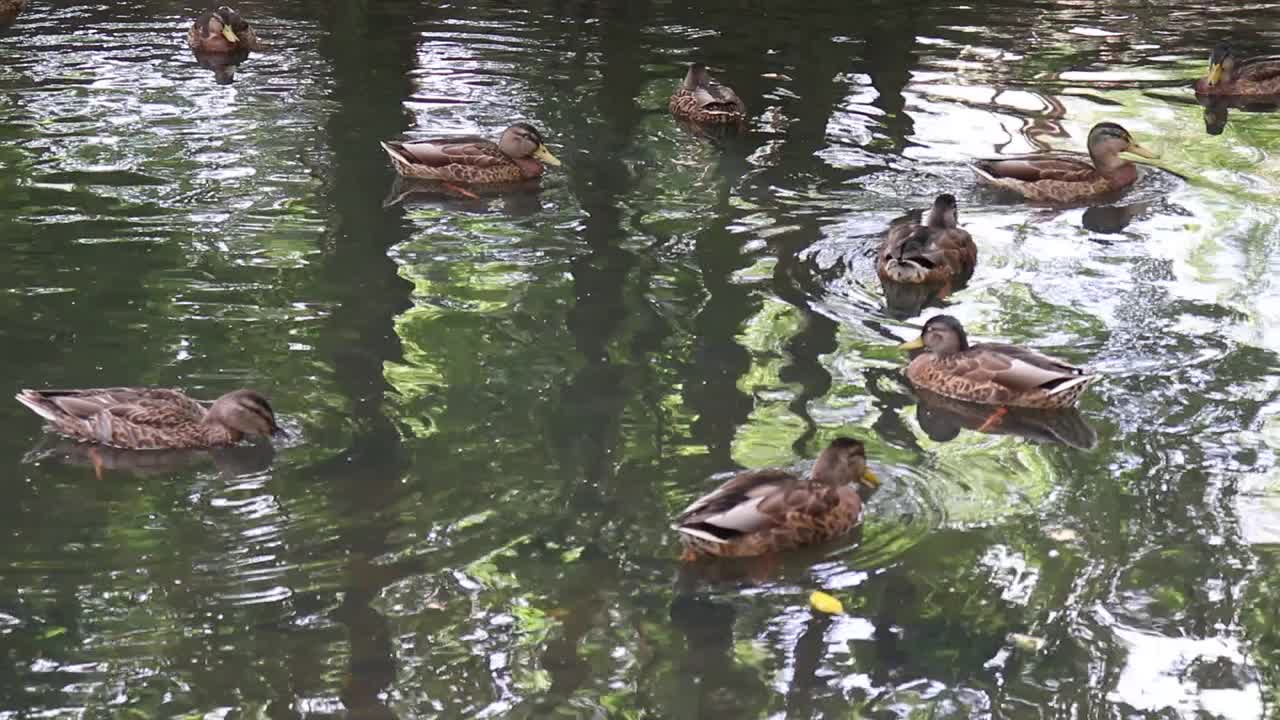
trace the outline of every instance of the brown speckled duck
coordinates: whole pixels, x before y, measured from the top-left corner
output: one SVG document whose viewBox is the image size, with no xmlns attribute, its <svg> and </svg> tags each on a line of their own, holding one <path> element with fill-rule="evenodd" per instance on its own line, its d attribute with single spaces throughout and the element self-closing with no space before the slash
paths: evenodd
<svg viewBox="0 0 1280 720">
<path fill-rule="evenodd" d="M 678 87 L 669 100 L 669 109 L 674 116 L 697 123 L 724 125 L 742 123 L 746 118 L 745 104 L 731 88 L 720 84 L 712 78 L 703 64 L 695 63 L 690 65 L 683 83 Z"/>
<path fill-rule="evenodd" d="M 225 394 L 208 407 L 177 390 L 156 388 L 106 388 L 67 390 L 22 390 L 15 399 L 46 420 L 53 431 L 75 440 L 132 450 L 185 449 L 224 447 L 236 444 L 246 436 L 268 436 L 282 434 L 270 404 L 257 392 L 242 389 Z"/>
<path fill-rule="evenodd" d="M 740 473 L 710 493 L 698 499 L 680 513 L 672 526 L 679 534 L 684 548 L 683 560 L 692 561 L 704 556 L 723 557 L 752 557 L 775 551 L 786 551 L 836 538 L 855 528 L 862 520 L 862 499 L 854 485 L 859 482 L 875 489 L 880 482 L 867 467 L 863 443 L 844 437 L 833 440 L 818 458 L 809 477 L 802 478 L 787 470 L 773 469 L 747 471 Z"/>
<path fill-rule="evenodd" d="M 1079 202 L 1124 189 L 1137 180 L 1138 173 L 1134 164 L 1119 155 L 1126 151 L 1148 158 L 1159 157 L 1135 142 L 1127 130 L 1115 123 L 1104 122 L 1096 125 L 1090 130 L 1087 145 L 1092 164 L 1081 159 L 1058 155 L 1034 155 L 1015 158 L 979 160 L 971 166 L 980 182 L 1017 193 L 1031 201 L 1054 203 Z"/>
<path fill-rule="evenodd" d="M 195 53 L 230 54 L 248 51 L 260 51 L 262 46 L 248 22 L 235 10 L 227 6 L 221 6 L 215 10 L 206 12 L 194 21 L 188 36 L 188 45 Z"/>
<path fill-rule="evenodd" d="M 1085 390 L 1098 377 L 1065 362 L 1013 345 L 994 343 L 969 344 L 964 328 L 955 317 L 937 314 L 926 322 L 919 338 L 898 346 L 905 350 L 925 349 L 911 361 L 906 370 L 907 379 L 914 385 L 947 397 L 981 404 L 1027 408 L 1054 409 L 1074 406 Z M 1003 413 L 998 411 L 991 419 L 994 424 Z M 988 431 L 990 427 L 983 426 L 980 431 Z"/>
<path fill-rule="evenodd" d="M 12 25 L 20 14 L 25 11 L 29 3 L 29 0 L 0 0 L 0 29 L 5 29 Z"/>
<path fill-rule="evenodd" d="M 1194 88 L 1197 95 L 1236 96 L 1280 96 L 1280 56 L 1265 56 L 1242 59 L 1236 58 L 1229 43 L 1221 42 L 1212 50 L 1208 74 L 1196 82 Z"/>
<path fill-rule="evenodd" d="M 958 227 L 958 211 L 954 195 L 942 194 L 937 197 L 924 223 L 906 222 L 891 226 L 880 247 L 877 272 L 882 282 L 917 284 L 960 285 L 972 275 L 977 259 L 977 249 L 969 233 Z"/>
<path fill-rule="evenodd" d="M 497 142 L 474 136 L 438 138 L 404 143 L 394 142 L 381 142 L 397 173 L 405 177 L 468 184 L 502 184 L 519 183 L 540 177 L 545 171 L 545 165 L 560 166 L 560 162 L 546 147 L 539 131 L 527 122 L 517 122 L 504 130 Z"/>
</svg>

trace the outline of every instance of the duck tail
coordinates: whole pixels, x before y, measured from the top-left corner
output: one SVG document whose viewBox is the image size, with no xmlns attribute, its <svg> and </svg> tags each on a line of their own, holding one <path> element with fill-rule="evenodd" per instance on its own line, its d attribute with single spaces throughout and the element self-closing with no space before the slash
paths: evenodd
<svg viewBox="0 0 1280 720">
<path fill-rule="evenodd" d="M 692 537 L 718 544 L 722 544 L 726 542 L 725 538 L 716 535 L 706 530 L 699 528 L 686 525 L 671 525 L 672 529 L 682 534 Z"/>
<path fill-rule="evenodd" d="M 59 420 L 60 412 L 56 405 L 38 391 L 24 389 L 15 396 L 16 400 L 38 415 L 51 423 Z"/>
<path fill-rule="evenodd" d="M 380 141 L 380 144 L 391 160 L 393 164 L 398 168 L 402 168 L 411 164 L 404 154 L 400 147 L 396 144 Z"/>
<path fill-rule="evenodd" d="M 1051 396 L 1065 393 L 1076 392 L 1081 392 L 1096 380 L 1098 379 L 1098 375 L 1092 374 L 1083 374 L 1073 377 L 1067 378 L 1055 383 L 1047 392 Z"/>
<path fill-rule="evenodd" d="M 989 172 L 979 163 L 970 163 L 969 166 L 978 179 L 991 184 L 999 184 L 999 180 Z"/>
</svg>

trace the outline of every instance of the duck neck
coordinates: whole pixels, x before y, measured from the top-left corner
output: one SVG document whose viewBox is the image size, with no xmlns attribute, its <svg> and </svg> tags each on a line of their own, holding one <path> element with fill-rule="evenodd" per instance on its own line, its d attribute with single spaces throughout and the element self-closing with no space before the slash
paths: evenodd
<svg viewBox="0 0 1280 720">
<path fill-rule="evenodd" d="M 816 483 L 835 485 L 849 484 L 850 478 L 844 477 L 846 473 L 843 463 L 838 453 L 826 451 L 819 457 L 815 464 L 811 473 L 811 480 Z"/>
<path fill-rule="evenodd" d="M 1109 177 L 1118 174 L 1134 170 L 1133 164 L 1129 161 L 1123 158 L 1117 152 L 1095 152 L 1091 150 L 1090 154 L 1092 162 L 1099 173 Z"/>
<path fill-rule="evenodd" d="M 532 179 L 540 177 L 545 171 L 544 165 L 538 160 L 531 157 L 517 157 L 512 159 L 519 169 L 522 175 L 527 179 Z"/>
<path fill-rule="evenodd" d="M 200 423 L 200 431 L 202 438 L 208 447 L 236 445 L 242 439 L 243 434 L 219 422 L 207 413 Z"/>
<path fill-rule="evenodd" d="M 935 208 L 930 211 L 927 223 L 928 227 L 935 229 L 949 229 L 957 226 L 950 211 Z"/>
</svg>

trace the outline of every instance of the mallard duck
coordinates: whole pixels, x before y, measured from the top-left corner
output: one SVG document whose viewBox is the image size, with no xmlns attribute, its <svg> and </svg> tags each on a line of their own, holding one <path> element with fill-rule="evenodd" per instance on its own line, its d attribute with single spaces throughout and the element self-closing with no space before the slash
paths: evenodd
<svg viewBox="0 0 1280 720">
<path fill-rule="evenodd" d="M 958 211 L 954 195 L 942 194 L 937 197 L 924 224 L 909 222 L 891 226 L 880 248 L 877 272 L 882 282 L 917 284 L 961 284 L 971 276 L 977 260 L 977 250 L 969 233 L 958 227 Z"/>
<path fill-rule="evenodd" d="M 516 122 L 505 130 L 496 142 L 473 136 L 439 138 L 404 143 L 381 142 L 400 176 L 456 183 L 495 184 L 519 183 L 539 177 L 545 172 L 545 165 L 560 166 L 560 162 L 546 147 L 539 131 L 527 122 Z"/>
<path fill-rule="evenodd" d="M 1198 95 L 1247 96 L 1251 95 L 1268 96 L 1280 95 L 1280 56 L 1262 56 L 1240 60 L 1235 57 L 1229 44 L 1222 41 L 1211 52 L 1208 74 L 1196 82 L 1194 88 Z"/>
<path fill-rule="evenodd" d="M 193 51 L 201 53 L 233 53 L 241 51 L 258 51 L 263 48 L 248 23 L 237 11 L 227 6 L 221 6 L 215 10 L 207 12 L 195 20 L 189 32 L 188 45 Z"/>
<path fill-rule="evenodd" d="M 1087 145 L 1092 164 L 1081 159 L 1054 155 L 1035 155 L 1016 158 L 979 160 L 972 165 L 979 182 L 1015 192 L 1032 201 L 1060 203 L 1082 201 L 1126 188 L 1137 179 L 1137 170 L 1133 163 L 1119 155 L 1127 151 L 1150 159 L 1159 156 L 1135 142 L 1127 131 L 1118 124 L 1103 121 L 1090 130 Z"/>
<path fill-rule="evenodd" d="M 23 390 L 15 397 L 18 401 L 46 420 L 53 431 L 76 440 L 129 450 L 185 449 L 225 447 L 236 444 L 246 435 L 270 436 L 283 434 L 268 401 L 257 392 L 242 389 L 225 394 L 208 406 L 176 390 L 155 388 L 106 388 L 66 390 Z"/>
<path fill-rule="evenodd" d="M 905 373 L 911 384 L 950 398 L 1001 407 L 979 431 L 986 432 L 997 423 L 1008 407 L 1051 409 L 1074 406 L 1083 392 L 1098 377 L 1070 364 L 1017 346 L 994 343 L 969 344 L 964 328 L 955 317 L 937 314 L 926 322 L 919 338 L 898 346 L 904 350 L 925 350 L 910 361 Z"/>
<path fill-rule="evenodd" d="M 867 467 L 864 446 L 858 440 L 842 437 L 836 439 L 820 454 L 809 477 L 803 479 L 790 471 L 779 469 L 754 470 L 740 473 L 710 493 L 699 498 L 679 514 L 672 526 L 679 534 L 685 549 L 683 559 L 694 560 L 701 556 L 747 557 L 791 549 L 832 539 L 849 531 L 861 522 L 862 499 L 853 485 L 856 481 L 875 489 L 880 482 Z"/>
<path fill-rule="evenodd" d="M 0 29 L 6 28 L 13 24 L 17 18 L 28 6 L 30 0 L 0 0 Z"/>
<path fill-rule="evenodd" d="M 677 117 L 697 123 L 714 124 L 735 124 L 745 121 L 746 115 L 745 104 L 731 88 L 720 84 L 712 78 L 703 64 L 695 63 L 689 66 L 685 79 L 672 95 L 669 102 L 670 112 Z"/>
</svg>

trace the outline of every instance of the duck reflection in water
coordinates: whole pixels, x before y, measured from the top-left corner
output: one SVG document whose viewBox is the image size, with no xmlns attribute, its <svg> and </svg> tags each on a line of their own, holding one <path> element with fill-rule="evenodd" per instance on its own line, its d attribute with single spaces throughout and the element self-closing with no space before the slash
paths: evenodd
<svg viewBox="0 0 1280 720">
<path fill-rule="evenodd" d="M 1234 97 L 1214 96 L 1197 96 L 1197 100 L 1204 108 L 1203 113 L 1206 133 L 1213 136 L 1222 135 L 1228 123 L 1230 110 L 1235 109 L 1245 112 L 1269 113 L 1280 110 L 1280 95 L 1263 96 Z"/>
<path fill-rule="evenodd" d="M 259 443 L 209 449 L 129 450 L 79 442 L 64 437 L 48 435 L 23 457 L 23 462 L 36 463 L 52 460 L 75 466 L 92 467 L 97 471 L 118 470 L 141 476 L 173 473 L 212 461 L 221 474 L 229 477 L 246 476 L 260 473 L 270 468 L 275 456 L 275 448 L 269 444 Z"/>
<path fill-rule="evenodd" d="M 1090 207 L 1086 209 L 1081 218 L 1082 226 L 1090 231 L 1107 234 L 1112 234 L 1121 232 L 1136 218 L 1147 212 L 1153 206 L 1149 201 L 1124 205 L 1107 205 Z"/>
<path fill-rule="evenodd" d="M 917 406 L 917 421 L 926 434 L 935 442 L 947 442 L 955 439 L 963 429 L 991 434 L 1014 435 L 1036 442 L 1060 444 L 1083 450 L 1091 449 L 1096 445 L 1097 436 L 1080 411 L 1074 407 L 1057 410 L 1045 410 L 1010 407 L 998 424 L 990 424 L 991 407 L 948 398 L 922 388 L 916 388 Z"/>
<path fill-rule="evenodd" d="M 215 77 L 215 82 L 219 85 L 229 85 L 234 82 L 236 73 L 240 65 L 247 59 L 250 53 L 247 49 L 229 53 L 206 53 L 193 50 L 192 54 L 200 66 L 212 71 Z"/>
<path fill-rule="evenodd" d="M 511 217 L 521 217 L 533 215 L 543 210 L 540 195 L 542 185 L 537 179 L 514 183 L 492 184 L 468 184 L 465 188 L 446 182 L 405 177 L 396 175 L 382 203 L 382 208 L 388 208 L 396 205 L 444 209 L 449 211 L 466 210 L 478 212 L 488 212 L 493 210 L 494 200 L 501 200 L 501 212 Z"/>
<path fill-rule="evenodd" d="M 885 235 L 878 253 L 877 270 L 885 295 L 886 305 L 891 315 L 904 318 L 915 315 L 928 305 L 940 305 L 951 293 L 963 287 L 972 275 L 977 261 L 977 249 L 969 233 L 958 226 L 958 210 L 954 196 L 943 193 L 937 197 L 925 218 L 913 213 L 893 221 Z"/>
<path fill-rule="evenodd" d="M 676 683 L 666 717 L 692 717 L 737 718 L 754 716 L 754 709 L 766 706 L 772 692 L 762 674 L 764 669 L 740 661 L 737 654 L 734 632 L 736 613 L 733 605 L 686 594 L 677 594 L 668 610 L 672 624 L 681 631 L 685 639 L 685 652 L 675 673 Z"/>
<path fill-rule="evenodd" d="M 261 51 L 263 46 L 248 23 L 235 9 L 225 6 L 221 6 L 214 10 L 209 11 L 196 18 L 188 32 L 188 45 L 200 66 L 213 70 L 217 84 L 226 85 L 233 83 L 237 69 L 248 57 L 251 51 Z"/>
</svg>

